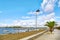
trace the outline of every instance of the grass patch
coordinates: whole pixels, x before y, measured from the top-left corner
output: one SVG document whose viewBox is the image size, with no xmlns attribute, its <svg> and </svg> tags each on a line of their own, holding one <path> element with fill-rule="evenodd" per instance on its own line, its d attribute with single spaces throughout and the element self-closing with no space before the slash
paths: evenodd
<svg viewBox="0 0 60 40">
<path fill-rule="evenodd" d="M 39 32 L 42 32 L 44 30 L 37 30 L 39 31 L 35 31 L 25 32 L 12 34 L 0 35 L 0 40 L 16 40 L 29 36 L 35 34 Z"/>
</svg>

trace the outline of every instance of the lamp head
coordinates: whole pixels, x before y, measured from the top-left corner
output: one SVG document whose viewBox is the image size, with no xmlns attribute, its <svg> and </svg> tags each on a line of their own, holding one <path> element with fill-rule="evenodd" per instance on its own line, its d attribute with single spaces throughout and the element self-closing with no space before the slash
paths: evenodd
<svg viewBox="0 0 60 40">
<path fill-rule="evenodd" d="M 36 9 L 36 12 L 40 12 L 39 8 L 37 11 Z"/>
</svg>

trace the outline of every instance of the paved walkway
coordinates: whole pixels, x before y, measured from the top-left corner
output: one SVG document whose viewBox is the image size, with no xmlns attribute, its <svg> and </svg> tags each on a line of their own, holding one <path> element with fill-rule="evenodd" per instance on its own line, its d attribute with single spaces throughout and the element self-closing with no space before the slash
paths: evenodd
<svg viewBox="0 0 60 40">
<path fill-rule="evenodd" d="M 46 30 L 42 32 L 39 32 L 39 33 L 26 37 L 18 40 L 31 40 L 31 38 L 35 37 L 44 33 L 48 31 Z"/>
<path fill-rule="evenodd" d="M 41 36 L 40 36 L 34 40 L 60 40 L 60 30 L 57 30 L 55 29 L 52 34 L 49 32 L 46 33 Z"/>
</svg>

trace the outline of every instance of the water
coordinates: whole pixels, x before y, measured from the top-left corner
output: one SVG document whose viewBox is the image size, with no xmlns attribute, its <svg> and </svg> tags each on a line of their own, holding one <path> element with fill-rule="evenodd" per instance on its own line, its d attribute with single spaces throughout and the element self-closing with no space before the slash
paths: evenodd
<svg viewBox="0 0 60 40">
<path fill-rule="evenodd" d="M 0 34 L 6 34 L 13 33 L 17 33 L 20 32 L 18 33 L 25 32 L 35 30 L 37 28 L 2 28 L 4 27 L 0 28 Z M 38 29 L 47 29 L 45 28 L 39 27 Z"/>
<path fill-rule="evenodd" d="M 22 32 L 26 32 L 27 30 L 28 29 L 24 29 L 18 28 L 20 29 L 14 28 L 0 28 L 0 34 L 4 34 L 13 33 Z"/>
</svg>

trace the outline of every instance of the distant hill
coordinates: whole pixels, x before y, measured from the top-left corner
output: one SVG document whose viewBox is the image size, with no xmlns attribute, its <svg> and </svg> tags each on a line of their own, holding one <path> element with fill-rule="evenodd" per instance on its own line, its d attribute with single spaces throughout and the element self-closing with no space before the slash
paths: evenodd
<svg viewBox="0 0 60 40">
<path fill-rule="evenodd" d="M 22 26 L 7 26 L 5 27 L 0 27 L 1 28 L 22 28 Z"/>
</svg>

